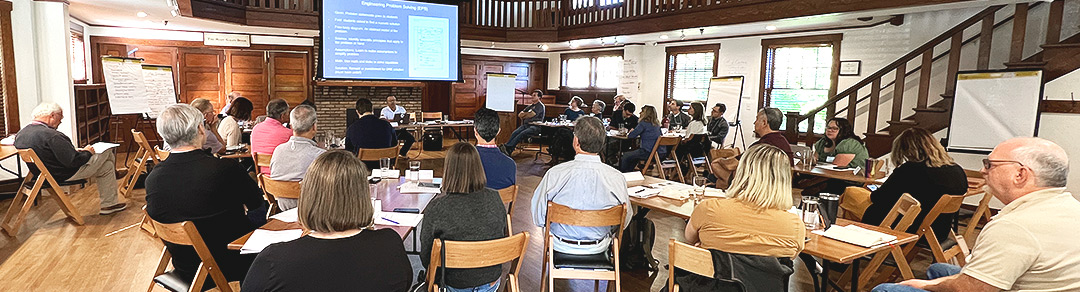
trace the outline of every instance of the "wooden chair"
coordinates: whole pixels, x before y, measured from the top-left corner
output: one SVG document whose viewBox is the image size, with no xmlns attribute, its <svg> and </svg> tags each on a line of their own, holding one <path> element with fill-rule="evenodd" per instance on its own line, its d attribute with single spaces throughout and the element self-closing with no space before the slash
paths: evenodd
<svg viewBox="0 0 1080 292">
<path fill-rule="evenodd" d="M 280 206 L 277 202 L 278 199 L 299 199 L 301 186 L 299 181 L 282 181 L 270 179 L 267 175 L 262 174 L 258 174 L 258 179 L 259 183 L 262 188 L 264 195 L 270 205 L 268 212 L 272 214 L 283 210 L 280 210 Z"/>
<path fill-rule="evenodd" d="M 62 187 L 72 185 L 85 183 L 85 180 L 57 182 L 42 162 L 33 149 L 19 149 L 19 157 L 28 165 L 29 174 L 25 176 L 0 226 L 9 236 L 16 236 L 19 228 L 25 219 L 32 205 L 34 205 L 43 188 L 52 194 L 52 198 L 56 200 L 62 211 L 78 225 L 83 225 L 84 221 L 72 203 L 67 193 Z M 47 181 L 49 186 L 44 186 Z"/>
<path fill-rule="evenodd" d="M 395 145 L 397 146 L 386 148 L 362 148 L 358 149 L 358 158 L 362 161 L 378 161 L 382 158 L 386 158 L 395 159 L 398 157 L 398 153 L 401 147 L 400 145 Z"/>
<path fill-rule="evenodd" d="M 966 253 L 962 247 L 966 245 L 958 239 L 956 233 L 951 231 L 947 234 L 940 235 L 947 236 L 956 243 L 948 247 L 948 249 L 944 249 L 939 240 L 937 235 L 931 227 L 931 224 L 942 214 L 956 213 L 960 208 L 964 199 L 964 195 L 943 195 L 924 218 L 916 234 L 919 238 L 916 243 L 920 240 L 925 240 L 934 257 L 934 262 L 943 263 L 954 262 L 961 266 L 966 265 Z M 904 252 L 909 262 L 914 259 L 915 254 L 913 251 L 917 244 L 909 244 L 904 248 Z"/>
<path fill-rule="evenodd" d="M 578 210 L 549 201 L 545 223 L 545 243 L 542 270 L 541 291 L 554 291 L 554 279 L 581 279 L 604 280 L 609 281 L 607 290 L 621 291 L 621 271 L 619 259 L 620 255 L 620 241 L 623 231 L 622 225 L 625 219 L 627 211 L 623 204 L 602 210 Z M 576 262 L 584 262 L 587 267 L 576 269 L 572 266 L 561 266 L 557 257 L 569 257 L 569 255 L 554 252 L 553 247 L 554 236 L 549 232 L 552 223 L 576 226 L 593 227 L 616 226 L 615 236 L 611 240 L 611 258 L 607 259 L 608 251 L 596 255 L 574 256 Z M 610 281 L 614 281 L 613 285 Z"/>
<path fill-rule="evenodd" d="M 658 152 L 659 147 L 664 146 L 673 146 L 668 152 L 668 156 L 673 156 L 681 140 L 681 137 L 667 136 L 661 136 L 656 142 L 648 158 L 646 159 L 644 167 L 642 167 L 641 172 L 643 176 L 654 163 L 659 166 L 658 173 L 659 171 L 661 179 L 667 179 L 666 170 L 674 168 L 678 176 L 680 182 L 685 182 L 685 180 L 677 159 L 671 159 L 663 160 L 659 157 Z"/>
<path fill-rule="evenodd" d="M 966 196 L 984 195 L 983 196 L 971 218 L 966 224 L 965 231 L 961 237 L 969 248 L 974 245 L 976 237 L 975 231 L 978 229 L 978 225 L 983 221 L 989 222 L 991 219 L 991 214 L 989 204 L 993 196 L 983 190 L 985 182 L 983 182 L 973 185 L 969 181 L 969 191 Z M 982 172 L 965 169 L 965 174 L 970 178 L 974 178 L 978 181 L 983 179 Z"/>
<path fill-rule="evenodd" d="M 921 211 L 921 204 L 909 194 L 905 193 L 894 205 L 885 218 L 879 226 L 881 227 L 899 231 L 906 231 L 912 224 Z M 887 257 L 891 255 L 899 268 L 904 279 L 909 279 L 914 278 L 906 257 L 900 256 L 896 250 L 887 250 L 876 253 L 873 257 L 862 273 L 860 273 L 859 282 L 864 288 L 882 265 Z M 889 268 L 886 272 L 878 273 L 877 281 L 884 281 L 884 279 L 892 275 L 894 271 Z M 849 277 L 852 273 L 850 266 L 841 278 Z M 851 289 L 858 291 L 863 291 L 862 287 L 858 287 L 861 289 Z M 913 241 L 911 245 L 916 244 Z"/>
<path fill-rule="evenodd" d="M 440 239 L 435 239 L 432 248 L 427 275 L 428 292 L 440 291 L 436 281 L 436 270 L 445 262 L 445 268 L 458 268 L 462 269 L 486 267 L 510 262 L 511 266 L 505 291 L 512 292 L 520 291 L 518 279 L 522 259 L 527 249 L 529 236 L 525 231 L 515 235 L 499 239 L 484 241 L 444 241 Z M 445 244 L 445 260 L 441 253 Z"/>
<path fill-rule="evenodd" d="M 157 157 L 159 161 L 163 161 L 171 154 L 169 151 L 161 150 L 158 146 L 154 146 L 154 150 L 157 155 Z"/>
<path fill-rule="evenodd" d="M 669 240 L 669 260 L 670 266 L 668 269 L 668 287 L 670 292 L 676 292 L 680 291 L 680 286 L 675 281 L 675 269 L 678 268 L 704 277 L 713 278 L 715 273 L 712 259 L 712 255 L 710 251 L 680 242 L 678 242 L 674 237 Z"/>
<path fill-rule="evenodd" d="M 155 271 L 153 280 L 147 291 L 152 291 L 155 285 L 160 285 L 171 291 L 201 291 L 208 276 L 216 285 L 218 290 L 225 292 L 232 292 L 234 287 L 231 287 L 225 277 L 193 223 L 189 221 L 169 224 L 161 223 L 151 219 L 150 222 L 163 242 L 168 242 L 174 244 L 192 246 L 195 250 L 202 262 L 199 266 L 195 278 L 191 283 L 175 274 L 174 271 L 165 271 L 172 257 L 167 248 L 163 248 L 161 258 Z"/>
<path fill-rule="evenodd" d="M 262 169 L 269 169 L 271 162 L 272 154 L 260 154 L 255 152 L 251 152 L 255 165 L 255 170 L 256 174 L 264 173 Z"/>
<path fill-rule="evenodd" d="M 517 194 L 518 189 L 518 185 L 512 185 L 508 187 L 498 190 L 498 191 L 503 203 L 507 205 L 507 222 L 508 234 L 513 234 L 511 221 L 513 210 L 513 204 Z"/>
<path fill-rule="evenodd" d="M 708 154 L 709 148 L 702 148 L 703 152 L 701 157 L 693 157 L 693 153 L 687 153 L 684 161 L 688 164 L 690 170 L 693 171 L 692 176 L 689 174 L 684 174 L 690 177 L 702 176 L 710 170 L 708 165 L 710 160 Z M 701 134 L 694 134 L 683 140 L 682 144 L 691 143 L 705 144 L 700 141 L 703 139 L 707 140 L 708 139 L 707 135 Z M 703 168 L 699 172 L 699 167 Z"/>
<path fill-rule="evenodd" d="M 437 120 L 441 120 L 443 117 L 443 113 L 441 112 L 422 112 L 421 115 L 421 121 Z"/>
<path fill-rule="evenodd" d="M 135 158 L 127 162 L 127 171 L 123 178 L 119 181 L 118 188 L 118 193 L 125 197 L 129 197 L 130 193 L 133 189 L 139 177 L 143 174 L 147 172 L 147 165 L 149 160 L 156 164 L 160 162 L 156 152 L 151 147 L 143 133 L 131 129 L 134 142 L 139 146 L 135 154 Z"/>
</svg>

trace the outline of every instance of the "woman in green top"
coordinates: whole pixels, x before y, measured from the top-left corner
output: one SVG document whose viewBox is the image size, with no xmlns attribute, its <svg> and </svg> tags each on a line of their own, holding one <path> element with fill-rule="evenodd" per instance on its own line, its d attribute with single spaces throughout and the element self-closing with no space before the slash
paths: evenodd
<svg viewBox="0 0 1080 292">
<path fill-rule="evenodd" d="M 832 164 L 841 167 L 847 166 L 853 168 L 857 167 L 864 168 L 866 161 L 869 157 L 867 149 L 860 138 L 854 134 L 853 127 L 850 121 L 844 118 L 833 118 L 828 121 L 824 137 L 816 142 L 814 146 L 817 158 L 819 162 L 826 162 L 828 158 L 832 157 Z"/>
</svg>

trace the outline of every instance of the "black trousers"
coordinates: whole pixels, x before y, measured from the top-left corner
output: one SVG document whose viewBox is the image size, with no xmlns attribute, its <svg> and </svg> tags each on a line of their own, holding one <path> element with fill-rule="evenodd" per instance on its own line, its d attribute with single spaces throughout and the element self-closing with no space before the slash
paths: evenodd
<svg viewBox="0 0 1080 292">
<path fill-rule="evenodd" d="M 403 145 L 399 153 L 402 156 L 407 156 L 408 151 L 409 151 L 415 142 L 415 138 L 409 130 L 401 129 L 396 130 L 397 138 Z"/>
</svg>

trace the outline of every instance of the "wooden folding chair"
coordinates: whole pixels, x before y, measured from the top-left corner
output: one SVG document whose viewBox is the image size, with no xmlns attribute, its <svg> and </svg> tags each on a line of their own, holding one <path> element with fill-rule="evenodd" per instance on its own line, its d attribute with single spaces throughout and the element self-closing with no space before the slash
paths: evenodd
<svg viewBox="0 0 1080 292">
<path fill-rule="evenodd" d="M 885 228 L 905 232 L 912 224 L 921 211 L 921 204 L 909 194 L 905 193 L 894 205 L 885 218 L 879 226 Z M 882 265 L 888 256 L 892 256 L 905 280 L 910 279 L 914 277 L 906 257 L 902 255 L 900 249 L 891 249 L 876 253 L 860 275 L 859 282 L 864 288 Z M 896 272 L 887 267 L 887 271 L 878 274 L 877 281 L 882 281 Z M 852 273 L 850 266 L 841 278 L 849 277 Z M 851 289 L 857 291 L 863 291 L 862 286 L 857 289 Z M 911 245 L 916 244 L 913 241 Z"/>
<path fill-rule="evenodd" d="M 421 115 L 421 121 L 438 120 L 442 120 L 443 116 L 442 112 L 422 112 Z"/>
<path fill-rule="evenodd" d="M 675 281 L 675 270 L 678 268 L 704 277 L 713 278 L 715 273 L 712 259 L 712 255 L 710 251 L 679 242 L 674 237 L 669 240 L 669 260 L 670 266 L 668 269 L 668 282 L 669 292 L 676 292 L 680 291 L 680 286 Z"/>
<path fill-rule="evenodd" d="M 498 190 L 500 196 L 503 203 L 507 205 L 507 222 L 508 234 L 513 234 L 512 229 L 512 225 L 511 221 L 513 210 L 513 204 L 517 194 L 518 186 L 516 185 L 512 185 L 508 187 Z"/>
<path fill-rule="evenodd" d="M 148 142 L 143 133 L 131 129 L 134 142 L 139 146 L 135 154 L 135 158 L 127 162 L 127 172 L 118 184 L 118 193 L 125 197 L 129 197 L 130 193 L 133 189 L 139 177 L 143 174 L 147 172 L 147 165 L 149 160 L 156 164 L 160 162 L 159 158 Z"/>
<path fill-rule="evenodd" d="M 287 199 L 299 199 L 301 186 L 299 181 L 282 181 L 270 179 L 267 175 L 262 174 L 258 174 L 257 178 L 264 194 L 264 198 L 267 198 L 269 205 L 268 212 L 272 214 L 281 211 L 277 200 L 284 198 Z"/>
<path fill-rule="evenodd" d="M 152 282 L 147 291 L 151 292 L 155 285 L 159 285 L 171 291 L 201 291 L 208 275 L 216 285 L 218 290 L 225 292 L 233 292 L 235 287 L 231 287 L 223 274 L 193 222 L 189 221 L 168 224 L 159 222 L 151 219 L 151 223 L 161 241 L 181 245 L 192 246 L 195 250 L 202 262 L 199 266 L 194 280 L 191 282 L 176 275 L 174 271 L 165 271 L 172 257 L 167 247 L 163 248 L 161 258 L 155 271 Z"/>
<path fill-rule="evenodd" d="M 671 146 L 671 148 L 668 152 L 668 156 L 672 158 L 682 138 L 671 136 L 661 136 L 656 142 L 648 158 L 646 159 L 644 167 L 642 167 L 641 172 L 643 176 L 654 163 L 659 166 L 658 171 L 662 179 L 667 179 L 666 170 L 674 168 L 678 176 L 680 182 L 685 182 L 685 180 L 677 159 L 661 159 L 658 154 L 659 147 L 666 146 Z"/>
<path fill-rule="evenodd" d="M 965 196 L 969 197 L 982 194 L 983 196 L 971 218 L 966 224 L 965 230 L 961 237 L 968 247 L 972 247 L 975 242 L 976 236 L 975 232 L 978 228 L 979 224 L 984 221 L 989 222 L 991 219 L 991 213 L 989 208 L 989 204 L 993 196 L 983 190 L 985 182 L 975 184 L 969 183 L 969 192 Z M 982 172 L 965 169 L 965 173 L 967 177 L 976 179 L 976 181 L 983 178 Z"/>
<path fill-rule="evenodd" d="M 581 279 L 604 280 L 609 281 L 607 286 L 609 290 L 621 291 L 621 271 L 619 259 L 620 255 L 620 241 L 623 231 L 622 225 L 627 214 L 626 206 L 621 204 L 607 209 L 599 210 L 578 210 L 549 201 L 545 223 L 545 243 L 543 261 L 541 291 L 554 291 L 554 279 Z M 615 226 L 616 230 L 615 235 L 611 240 L 611 257 L 607 251 L 594 255 L 570 255 L 554 252 L 553 247 L 554 236 L 550 231 L 551 223 L 587 227 L 596 227 Z M 574 258 L 575 265 L 565 265 L 559 262 L 563 258 Z"/>
<path fill-rule="evenodd" d="M 400 145 L 395 145 L 394 147 L 384 148 L 362 148 L 358 149 L 358 158 L 362 161 L 378 161 L 382 158 L 386 158 L 395 159 L 398 157 L 398 153 L 401 147 Z"/>
<path fill-rule="evenodd" d="M 18 149 L 20 158 L 28 165 L 29 174 L 25 176 L 0 226 L 9 236 L 16 236 L 19 228 L 25 219 L 30 209 L 40 194 L 43 188 L 52 194 L 52 198 L 56 200 L 62 211 L 78 225 L 83 225 L 84 221 L 72 203 L 67 193 L 62 187 L 72 185 L 85 183 L 85 180 L 71 181 L 66 181 L 62 184 L 56 181 L 37 155 L 33 149 Z M 48 181 L 49 187 L 43 186 Z"/>
<path fill-rule="evenodd" d="M 960 266 L 966 265 L 965 255 L 966 243 L 960 241 L 955 232 L 951 231 L 947 234 L 941 236 L 947 236 L 952 240 L 956 242 L 945 250 L 939 241 L 937 235 L 931 227 L 931 224 L 942 214 L 956 213 L 960 208 L 964 199 L 964 195 L 943 195 L 924 218 L 916 234 L 920 238 L 914 243 L 918 243 L 920 239 L 926 241 L 934 257 L 934 262 L 943 263 L 955 263 Z M 915 253 L 913 252 L 917 244 L 909 244 L 904 248 L 904 252 L 909 262 L 914 259 Z"/>
<path fill-rule="evenodd" d="M 165 150 L 161 150 L 158 146 L 154 146 L 154 151 L 156 154 L 159 161 L 163 161 L 171 154 L 170 152 Z"/>
<path fill-rule="evenodd" d="M 710 160 L 708 154 L 708 148 L 704 148 L 701 157 L 693 157 L 693 153 L 687 153 L 684 161 L 688 164 L 690 170 L 693 171 L 692 176 L 689 174 L 684 174 L 690 177 L 703 176 L 705 172 L 709 171 L 708 164 Z M 682 144 L 693 143 L 704 144 L 699 140 L 703 139 L 707 139 L 707 135 L 701 134 L 694 134 L 683 140 Z M 703 168 L 699 173 L 699 167 Z"/>
<path fill-rule="evenodd" d="M 264 173 L 262 169 L 269 169 L 271 162 L 272 154 L 262 154 L 254 152 L 251 152 L 255 165 L 255 170 L 256 174 Z"/>
<path fill-rule="evenodd" d="M 504 291 L 513 292 L 520 291 L 518 279 L 522 259 L 527 249 L 529 235 L 525 231 L 515 235 L 499 239 L 484 241 L 444 241 L 440 239 L 435 239 L 432 248 L 427 276 L 428 292 L 440 291 L 436 281 L 436 271 L 445 262 L 445 268 L 467 269 L 492 266 L 510 262 L 511 266 Z M 445 245 L 445 260 L 441 253 Z"/>
</svg>

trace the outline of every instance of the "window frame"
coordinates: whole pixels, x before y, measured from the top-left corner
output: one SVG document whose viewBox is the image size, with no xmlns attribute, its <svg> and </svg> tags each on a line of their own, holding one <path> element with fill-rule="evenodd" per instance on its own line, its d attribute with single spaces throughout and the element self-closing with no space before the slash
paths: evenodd
<svg viewBox="0 0 1080 292">
<path fill-rule="evenodd" d="M 769 74 L 775 73 L 775 65 L 768 62 L 768 56 L 770 51 L 781 47 L 818 47 L 824 45 L 828 45 L 832 47 L 832 68 L 830 74 L 830 87 L 828 91 L 827 100 L 835 97 L 838 91 L 839 69 L 841 46 L 843 34 L 826 34 L 811 36 L 764 39 L 761 42 L 762 47 L 760 64 L 761 64 L 759 84 L 758 110 L 771 105 L 771 99 L 765 97 L 770 95 L 766 93 L 772 89 L 768 83 L 773 78 Z M 835 104 L 826 108 L 826 119 L 834 117 L 836 108 Z M 808 128 L 807 131 L 813 133 L 813 129 Z M 787 112 L 784 112 L 786 122 Z"/>
<path fill-rule="evenodd" d="M 675 61 L 675 57 L 680 54 L 708 53 L 711 52 L 715 55 L 713 57 L 712 76 L 709 78 L 717 76 L 719 60 L 719 53 L 721 45 L 719 43 L 715 44 L 710 44 L 686 46 L 666 47 L 665 72 L 665 90 L 664 99 L 665 101 L 673 99 L 675 70 L 674 67 L 678 65 Z"/>
<path fill-rule="evenodd" d="M 560 54 L 560 90 L 579 90 L 605 92 L 613 92 L 617 91 L 618 85 L 614 88 L 601 88 L 596 86 L 597 78 L 596 73 L 597 59 L 603 57 L 617 57 L 624 58 L 624 51 L 621 49 L 617 50 L 610 50 L 590 52 L 580 53 L 568 53 Z M 586 87 L 567 87 L 566 68 L 567 60 L 572 59 L 577 59 L 579 58 L 588 58 L 590 63 L 588 75 L 589 77 L 589 85 Z"/>
<path fill-rule="evenodd" d="M 70 53 L 69 60 L 72 68 L 80 67 L 83 72 L 83 79 L 76 79 L 72 75 L 73 83 L 76 84 L 87 84 L 90 77 L 90 73 L 87 69 L 87 57 L 85 49 L 87 45 L 85 41 L 85 36 L 83 32 L 71 30 L 69 40 L 72 51 Z M 81 50 L 76 51 L 73 42 L 77 40 L 82 44 Z M 82 55 L 82 64 L 75 64 L 75 58 L 76 54 Z"/>
</svg>

